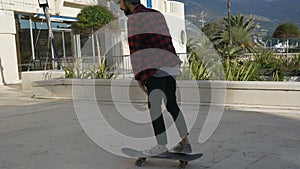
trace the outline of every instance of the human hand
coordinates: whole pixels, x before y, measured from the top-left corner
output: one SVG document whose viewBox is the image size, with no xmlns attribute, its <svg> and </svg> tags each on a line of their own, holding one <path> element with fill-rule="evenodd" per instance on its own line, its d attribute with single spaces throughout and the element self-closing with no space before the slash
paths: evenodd
<svg viewBox="0 0 300 169">
<path fill-rule="evenodd" d="M 143 82 L 141 81 L 137 81 L 139 85 L 139 86 L 143 91 L 145 93 L 148 95 L 149 93 L 147 88 Z"/>
</svg>

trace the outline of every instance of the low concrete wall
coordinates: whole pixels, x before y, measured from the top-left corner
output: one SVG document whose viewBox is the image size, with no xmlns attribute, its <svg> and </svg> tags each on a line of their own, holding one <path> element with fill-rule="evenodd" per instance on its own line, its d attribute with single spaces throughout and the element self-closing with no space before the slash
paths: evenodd
<svg viewBox="0 0 300 169">
<path fill-rule="evenodd" d="M 23 92 L 32 92 L 32 84 L 30 84 L 34 81 L 48 80 L 55 79 L 61 79 L 65 77 L 65 73 L 64 71 L 56 70 L 47 70 L 43 71 L 30 71 L 22 72 L 22 88 Z"/>
<path fill-rule="evenodd" d="M 213 81 L 178 81 L 178 85 L 177 96 L 179 101 L 188 104 L 199 104 L 203 105 L 216 104 L 222 104 L 229 108 L 250 110 L 257 109 L 270 109 L 278 111 L 287 110 L 300 111 L 300 83 L 294 82 L 235 82 Z M 139 88 L 135 80 L 121 79 L 109 80 L 101 79 L 93 80 L 71 79 L 58 79 L 56 80 L 38 81 L 32 82 L 32 90 L 35 97 L 40 98 L 88 99 L 104 101 L 143 102 L 147 102 L 147 96 Z"/>
<path fill-rule="evenodd" d="M 300 111 L 300 83 L 296 82 L 227 82 L 227 90 L 226 105 L 229 107 L 242 108 L 244 107 L 248 109 L 257 109 L 262 108 L 267 109 L 271 109 L 274 111 L 279 110 L 291 110 Z"/>
</svg>

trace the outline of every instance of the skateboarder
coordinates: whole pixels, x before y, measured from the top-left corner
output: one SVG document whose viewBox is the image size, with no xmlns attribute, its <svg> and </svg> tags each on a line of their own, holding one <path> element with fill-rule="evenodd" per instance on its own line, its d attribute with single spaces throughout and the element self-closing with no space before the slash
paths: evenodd
<svg viewBox="0 0 300 169">
<path fill-rule="evenodd" d="M 179 72 L 179 68 L 181 61 L 177 55 L 174 47 L 172 41 L 167 24 L 163 15 L 158 11 L 146 7 L 140 3 L 140 0 L 119 0 L 120 8 L 128 18 L 127 26 L 128 28 L 128 41 L 130 50 L 132 69 L 133 67 L 134 76 L 140 87 L 148 96 L 148 105 L 153 127 L 157 142 L 157 145 L 149 149 L 142 151 L 147 155 L 158 155 L 169 150 L 166 148 L 167 140 L 165 125 L 161 109 L 162 100 L 164 99 L 168 111 L 172 116 L 180 136 L 182 140 L 172 150 L 176 152 L 185 153 L 191 153 L 192 151 L 188 138 L 187 126 L 183 115 L 176 101 L 176 83 L 175 79 Z"/>
</svg>

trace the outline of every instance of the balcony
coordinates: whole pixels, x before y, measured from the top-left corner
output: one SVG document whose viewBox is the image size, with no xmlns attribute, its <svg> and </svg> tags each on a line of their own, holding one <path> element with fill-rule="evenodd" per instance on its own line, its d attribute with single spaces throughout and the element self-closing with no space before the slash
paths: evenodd
<svg viewBox="0 0 300 169">
<path fill-rule="evenodd" d="M 180 2 L 175 1 L 159 0 L 152 0 L 152 8 L 166 14 L 182 18 L 184 18 L 184 4 Z M 141 3 L 146 6 L 147 6 L 147 0 L 141 0 Z"/>
<path fill-rule="evenodd" d="M 65 7 L 80 8 L 80 9 L 86 6 L 94 5 L 98 4 L 98 1 L 96 0 L 64 0 L 63 2 L 63 6 Z"/>
<path fill-rule="evenodd" d="M 167 14 L 172 15 L 178 17 L 184 18 L 184 4 L 180 2 L 172 1 L 166 1 L 166 12 Z"/>
</svg>

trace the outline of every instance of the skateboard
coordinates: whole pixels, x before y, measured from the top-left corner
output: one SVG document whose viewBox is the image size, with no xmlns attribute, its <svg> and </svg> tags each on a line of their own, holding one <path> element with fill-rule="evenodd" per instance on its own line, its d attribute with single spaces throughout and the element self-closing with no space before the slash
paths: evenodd
<svg viewBox="0 0 300 169">
<path fill-rule="evenodd" d="M 165 153 L 153 156 L 148 156 L 142 153 L 144 152 L 136 150 L 135 149 L 127 148 L 123 148 L 121 149 L 123 153 L 131 157 L 134 157 L 138 159 L 135 161 L 135 165 L 138 166 L 142 166 L 145 162 L 147 158 L 153 158 L 171 160 L 179 160 L 179 168 L 181 169 L 185 169 L 189 161 L 192 161 L 197 159 L 203 156 L 203 154 L 202 153 L 188 154 L 179 153 L 171 152 L 165 152 Z"/>
</svg>

